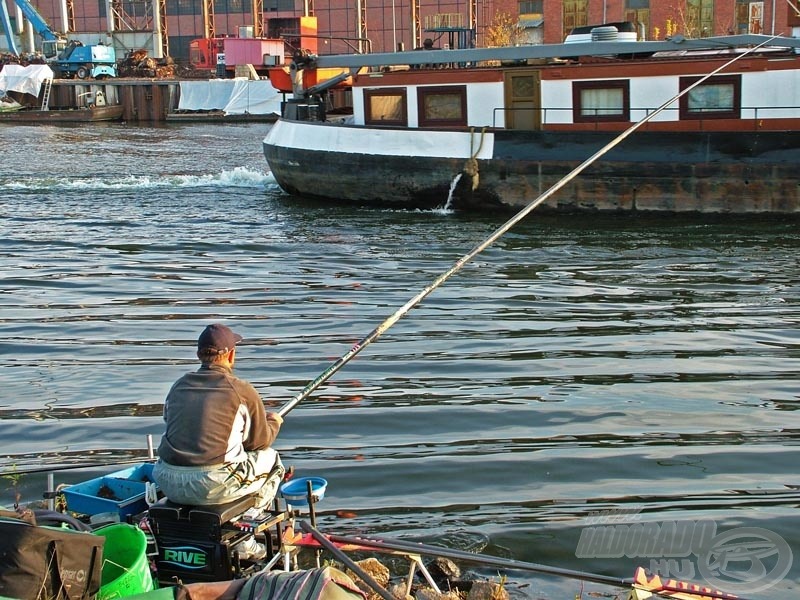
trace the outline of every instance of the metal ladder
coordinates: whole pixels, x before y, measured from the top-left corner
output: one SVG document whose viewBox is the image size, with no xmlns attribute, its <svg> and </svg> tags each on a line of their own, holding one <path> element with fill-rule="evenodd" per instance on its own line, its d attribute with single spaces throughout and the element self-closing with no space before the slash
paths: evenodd
<svg viewBox="0 0 800 600">
<path fill-rule="evenodd" d="M 44 79 L 43 86 L 44 86 L 41 107 L 41 111 L 49 111 L 49 103 L 51 91 L 52 83 L 52 79 Z"/>
</svg>

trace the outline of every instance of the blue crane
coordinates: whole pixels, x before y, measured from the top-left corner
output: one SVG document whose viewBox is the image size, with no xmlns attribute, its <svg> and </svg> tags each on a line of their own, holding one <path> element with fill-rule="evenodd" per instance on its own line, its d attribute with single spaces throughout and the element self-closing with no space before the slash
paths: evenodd
<svg viewBox="0 0 800 600">
<path fill-rule="evenodd" d="M 9 50 L 14 54 L 18 55 L 14 34 L 12 30 L 9 12 L 5 0 L 0 0 L 0 25 L 4 29 Z"/>
<path fill-rule="evenodd" d="M 67 43 L 66 39 L 52 30 L 44 19 L 33 5 L 27 0 L 14 0 L 14 1 L 37 34 L 42 38 L 42 52 L 46 58 L 50 58 L 54 57 L 66 47 Z"/>
<path fill-rule="evenodd" d="M 91 77 L 98 78 L 113 77 L 117 76 L 116 56 L 114 48 L 103 44 L 91 45 L 85 45 L 77 40 L 67 40 L 64 35 L 53 31 L 29 0 L 14 0 L 35 31 L 42 39 L 42 52 L 57 77 L 76 77 L 83 79 Z M 12 51 L 18 54 L 13 43 L 13 34 L 7 19 L 2 23 L 6 29 Z M 0 0 L 0 5 L 6 10 L 5 0 Z"/>
</svg>

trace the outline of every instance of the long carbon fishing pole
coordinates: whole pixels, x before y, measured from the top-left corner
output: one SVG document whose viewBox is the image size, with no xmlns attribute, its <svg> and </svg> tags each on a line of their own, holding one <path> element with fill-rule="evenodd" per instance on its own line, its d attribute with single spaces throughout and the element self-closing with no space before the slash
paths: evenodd
<svg viewBox="0 0 800 600">
<path fill-rule="evenodd" d="M 425 555 L 496 567 L 511 571 L 525 571 L 558 576 L 601 584 L 623 587 L 630 587 L 635 584 L 634 580 L 609 576 L 515 560 L 412 542 L 406 542 L 395 540 L 384 540 L 358 536 L 331 535 L 327 536 L 329 542 L 347 544 L 383 551 L 390 551 Z M 647 590 L 657 595 L 675 592 L 694 593 L 699 597 L 712 598 L 746 600 L 745 598 L 724 593 L 704 587 L 702 591 L 694 591 L 689 588 L 675 587 L 664 585 L 659 589 Z"/>
<path fill-rule="evenodd" d="M 383 540 L 366 537 L 334 535 L 327 536 L 331 542 L 335 542 L 371 548 L 378 550 L 404 552 L 451 559 L 497 567 L 509 570 L 519 570 L 566 577 L 602 584 L 629 587 L 634 580 L 596 574 L 520 561 L 481 554 L 412 542 L 405 542 L 393 540 Z"/>
<path fill-rule="evenodd" d="M 575 168 L 497 229 L 487 238 L 458 260 L 453 265 L 386 319 L 309 383 L 291 400 L 279 409 L 278 414 L 284 417 L 300 402 L 305 399 L 367 346 L 378 338 L 401 318 L 443 283 L 462 268 L 476 256 L 492 244 L 535 209 L 601 157 L 680 98 L 702 83 L 742 58 L 781 36 L 775 35 L 754 47 L 750 48 L 701 78 L 686 88 L 627 129 Z"/>
<path fill-rule="evenodd" d="M 151 457 L 123 459 L 113 461 L 92 463 L 88 462 L 84 462 L 71 464 L 66 464 L 55 466 L 46 466 L 30 468 L 23 468 L 19 469 L 15 468 L 0 472 L 0 477 L 11 477 L 21 475 L 58 472 L 72 470 L 87 469 L 112 466 L 117 466 L 129 464 L 140 464 L 144 462 L 152 462 L 156 460 Z"/>
<path fill-rule="evenodd" d="M 147 443 L 147 456 L 143 458 L 130 457 L 117 460 L 97 462 L 92 462 L 68 463 L 55 466 L 45 466 L 19 469 L 13 465 L 10 470 L 0 472 L 0 477 L 14 477 L 27 474 L 50 473 L 63 471 L 130 464 L 139 464 L 143 462 L 152 462 L 156 460 L 152 439 L 152 435 L 148 434 L 146 439 Z M 58 457 L 51 457 L 50 462 L 59 462 Z M 68 460 L 66 456 L 60 460 Z"/>
</svg>

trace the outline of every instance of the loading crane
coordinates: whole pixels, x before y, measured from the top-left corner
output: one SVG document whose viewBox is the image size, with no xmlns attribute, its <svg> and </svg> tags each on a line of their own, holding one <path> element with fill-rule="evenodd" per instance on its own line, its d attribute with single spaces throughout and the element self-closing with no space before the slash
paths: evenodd
<svg viewBox="0 0 800 600">
<path fill-rule="evenodd" d="M 0 0 L 0 25 L 4 29 L 9 50 L 14 54 L 18 55 L 14 34 L 12 30 L 9 13 L 6 4 L 4 0 Z"/>
<path fill-rule="evenodd" d="M 28 0 L 13 0 L 16 4 L 33 29 L 42 39 L 42 53 L 47 60 L 57 77 L 77 77 L 81 79 L 113 77 L 117 76 L 116 56 L 114 48 L 103 44 L 91 45 L 85 45 L 77 40 L 69 40 L 62 34 L 54 32 L 37 10 Z M 3 26 L 7 28 L 7 36 L 13 39 L 13 33 L 10 29 L 10 23 L 4 21 Z M 19 54 L 13 44 L 9 43 L 14 54 Z M 0 0 L 0 4 L 5 7 L 5 0 Z"/>
<path fill-rule="evenodd" d="M 34 30 L 42 39 L 42 54 L 47 58 L 54 58 L 67 47 L 67 41 L 63 36 L 56 33 L 51 29 L 43 18 L 32 4 L 27 0 L 14 0 L 17 5 Z"/>
</svg>

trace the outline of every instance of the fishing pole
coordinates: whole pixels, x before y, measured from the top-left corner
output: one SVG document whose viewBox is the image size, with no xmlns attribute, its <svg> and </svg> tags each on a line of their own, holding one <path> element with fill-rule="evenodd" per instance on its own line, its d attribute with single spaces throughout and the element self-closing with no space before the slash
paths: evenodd
<svg viewBox="0 0 800 600">
<path fill-rule="evenodd" d="M 459 259 L 449 268 L 371 331 L 309 383 L 292 399 L 277 411 L 280 416 L 284 417 L 340 369 L 397 322 L 401 318 L 477 255 L 493 243 L 536 208 L 548 199 L 602 156 L 691 90 L 737 61 L 781 36 L 775 35 L 748 49 L 696 81 L 624 131 L 583 162 L 498 228 L 487 238 Z"/>
<path fill-rule="evenodd" d="M 359 537 L 351 537 L 331 534 L 327 536 L 327 548 L 334 543 L 348 544 L 362 548 L 418 554 L 497 567 L 511 571 L 518 570 L 565 577 L 600 584 L 623 587 L 636 586 L 636 581 L 631 578 L 621 578 L 521 561 L 465 551 L 428 545 L 421 543 Z M 685 587 L 675 586 L 671 582 L 649 591 L 657 595 L 679 592 L 705 598 L 710 598 L 746 600 L 747 599 L 706 588 L 700 590 L 692 590 L 690 586 Z M 323 543 L 315 534 L 314 538 Z M 304 531 L 310 530 L 303 526 Z"/>
<path fill-rule="evenodd" d="M 147 458 L 120 458 L 119 460 L 99 462 L 86 462 L 67 464 L 59 466 L 46 466 L 27 469 L 18 469 L 14 466 L 8 471 L 0 472 L 0 477 L 11 477 L 28 474 L 48 473 L 78 469 L 123 465 L 128 464 L 139 464 L 143 462 L 152 462 L 156 460 L 154 451 L 152 435 L 148 433 L 146 437 L 147 453 Z"/>
<path fill-rule="evenodd" d="M 580 571 L 497 557 L 460 550 L 444 548 L 420 543 L 391 540 L 384 540 L 361 537 L 351 537 L 331 534 L 327 536 L 329 541 L 383 550 L 407 552 L 475 563 L 503 568 L 509 570 L 520 570 L 567 577 L 602 584 L 628 587 L 633 583 L 633 579 L 628 579 L 589 573 Z"/>
<path fill-rule="evenodd" d="M 139 458 L 121 459 L 116 461 L 106 462 L 86 462 L 56 466 L 50 466 L 27 469 L 14 469 L 0 472 L 0 477 L 10 477 L 20 475 L 47 473 L 100 467 L 115 466 L 130 464 L 140 464 L 144 462 L 154 462 L 156 459 L 152 457 Z"/>
</svg>

